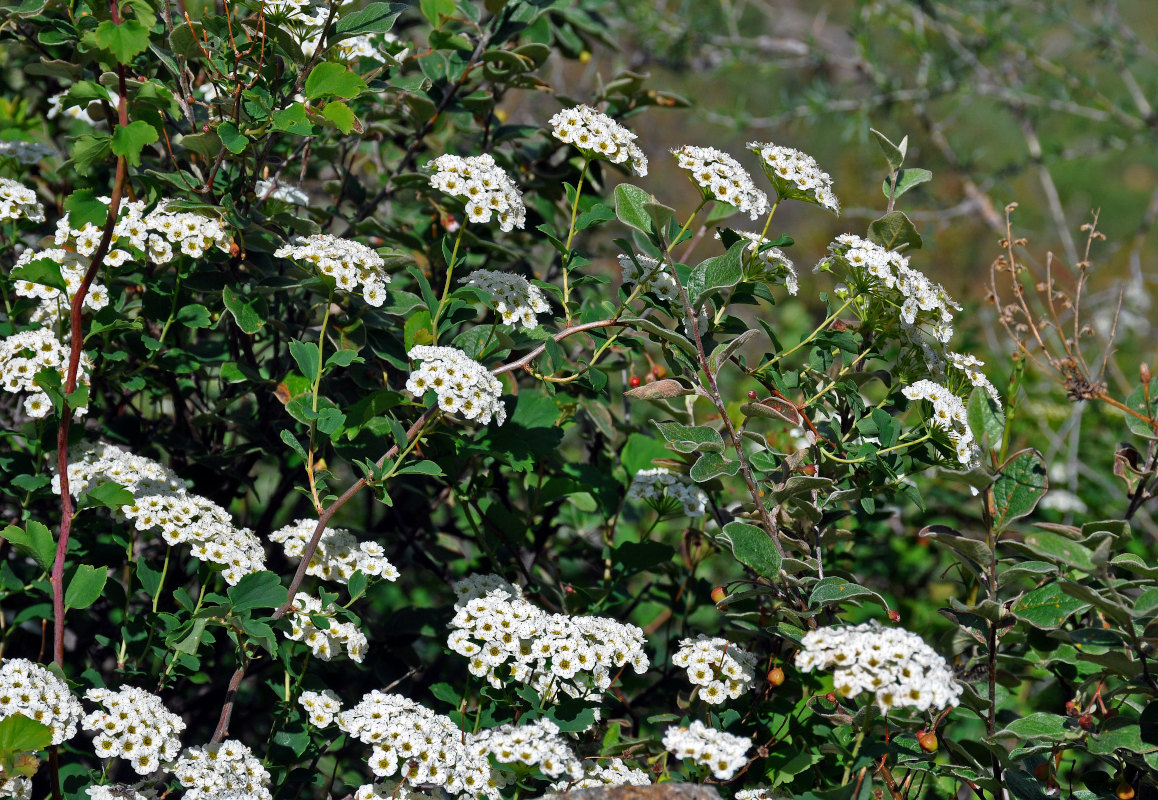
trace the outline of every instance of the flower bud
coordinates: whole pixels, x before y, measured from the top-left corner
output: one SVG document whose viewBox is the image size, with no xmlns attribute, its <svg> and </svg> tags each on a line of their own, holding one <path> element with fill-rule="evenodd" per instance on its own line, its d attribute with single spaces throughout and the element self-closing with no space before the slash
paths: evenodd
<svg viewBox="0 0 1158 800">
<path fill-rule="evenodd" d="M 1139 374 L 1142 385 L 1149 385 L 1151 378 L 1151 370 L 1146 362 L 1142 362 L 1139 367 Z"/>
</svg>

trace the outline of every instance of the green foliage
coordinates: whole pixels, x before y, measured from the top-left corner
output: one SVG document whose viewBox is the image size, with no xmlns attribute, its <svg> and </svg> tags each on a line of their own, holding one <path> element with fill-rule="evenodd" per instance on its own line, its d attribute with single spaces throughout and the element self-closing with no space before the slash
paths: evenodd
<svg viewBox="0 0 1158 800">
<path fill-rule="evenodd" d="M 949 175 L 983 193 L 993 178 L 935 158 L 938 106 L 897 143 L 852 113 L 860 139 L 829 166 L 853 214 L 826 250 L 805 228 L 817 192 L 765 163 L 756 181 L 778 201 L 749 237 L 731 226 L 736 175 L 673 190 L 616 154 L 553 135 L 549 115 L 583 101 L 626 130 L 600 144 L 660 154 L 655 129 L 681 126 L 683 99 L 626 70 L 577 87 L 560 61 L 602 56 L 632 11 L 604 4 L 434 0 L 342 6 L 325 27 L 270 4 L 194 5 L 184 20 L 136 0 L 116 9 L 28 2 L 0 13 L 0 139 L 44 145 L 38 162 L 0 155 L 0 176 L 34 188 L 35 204 L 5 206 L 0 251 L 0 352 L 9 375 L 0 399 L 0 483 L 7 523 L 0 573 L 4 659 L 62 656 L 53 670 L 79 698 L 90 687 L 146 686 L 187 721 L 183 747 L 228 737 L 253 748 L 275 797 L 348 796 L 367 783 L 369 746 L 307 715 L 302 693 L 334 690 L 347 709 L 374 690 L 401 695 L 446 718 L 452 748 L 502 724 L 554 723 L 581 769 L 616 758 L 658 781 L 716 782 L 725 798 L 758 786 L 788 798 L 1046 797 L 1067 784 L 1078 799 L 1152 790 L 1158 781 L 1158 696 L 1153 661 L 1158 570 L 1148 506 L 1158 484 L 1158 380 L 1088 356 L 1080 318 L 1024 332 L 1059 296 L 997 312 L 1020 356 L 980 350 L 980 315 L 923 274 L 948 248 L 921 248 L 964 222 L 929 218 Z M 879 640 L 907 628 L 940 656 L 957 704 L 933 706 L 919 680 L 886 697 L 873 680 L 854 686 L 838 662 L 806 665 L 818 638 L 873 619 Z M 6 775 L 53 771 L 65 797 L 129 774 L 77 736 L 41 766 L 47 728 L 15 712 L 0 720 L 0 767 Z M 730 774 L 664 750 L 665 732 L 700 720 L 751 744 Z M 543 795 L 557 774 L 491 754 L 500 798 Z M 527 669 L 488 664 L 447 627 L 516 625 L 503 644 Z M 458 581 L 490 572 L 509 582 L 517 615 L 482 616 Z M 533 657 L 537 625 L 575 629 L 600 630 L 579 648 Z M 1005 25 L 972 5 L 900 30 L 908 40 L 980 14 L 994 31 Z M 693 678 L 672 661 L 691 642 L 726 642 Z M 950 93 L 964 68 L 929 48 L 929 69 Z M 1035 422 L 1060 407 L 1075 438 L 1044 440 Z M 1017 243 L 992 272 L 1033 287 Z M 71 538 L 60 540 L 63 505 L 52 479 L 69 464 Z M 1038 368 L 1052 369 L 1080 414 L 1043 388 Z M 137 787 L 160 795 L 178 790 L 175 780 L 154 774 Z M 440 156 L 483 156 L 453 170 L 427 166 Z M 883 681 L 892 652 L 879 652 L 867 672 Z M 76 321 L 69 298 L 93 267 Z M 646 662 L 620 658 L 638 632 Z M 605 273 L 621 254 L 636 280 Z M 713 696 L 709 683 L 728 679 L 737 697 Z M 973 31 L 955 46 L 990 52 Z M 1066 486 L 1088 510 L 1065 511 Z M 1089 453 L 1080 425 L 1098 426 Z M 1090 266 L 1074 266 L 1081 292 Z"/>
</svg>

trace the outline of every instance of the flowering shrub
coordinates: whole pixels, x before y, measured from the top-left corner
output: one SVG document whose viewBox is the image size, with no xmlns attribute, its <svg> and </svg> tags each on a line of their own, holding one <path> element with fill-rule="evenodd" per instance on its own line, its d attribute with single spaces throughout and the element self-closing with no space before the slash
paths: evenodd
<svg viewBox="0 0 1158 800">
<path fill-rule="evenodd" d="M 693 182 L 661 196 L 632 182 L 648 174 L 650 106 L 683 105 L 630 72 L 603 83 L 589 105 L 539 96 L 551 58 L 579 57 L 609 24 L 587 2 L 225 3 L 218 15 L 137 1 L 70 7 L 30 0 L 3 13 L 3 69 L 42 76 L 0 105 L 0 257 L 4 547 L 0 570 L 0 789 L 16 797 L 357 798 L 515 798 L 601 785 L 708 780 L 735 799 L 951 796 L 1037 798 L 1079 780 L 1081 798 L 1153 790 L 1158 768 L 1152 659 L 1158 571 L 1150 545 L 1133 539 L 1130 520 L 1153 494 L 1157 471 L 1158 385 L 1148 374 L 1120 399 L 1088 365 L 1080 342 L 1033 312 L 1011 227 L 992 274 L 994 298 L 1020 360 L 1055 370 L 1073 399 L 1102 403 L 1122 414 L 1121 472 L 1132 493 L 1127 514 L 1077 525 L 1029 522 L 1049 483 L 1042 453 L 1013 447 L 1019 394 L 1000 392 L 979 355 L 958 347 L 961 305 L 921 270 L 921 232 L 897 204 L 918 182 L 901 145 L 882 135 L 883 212 L 862 231 L 838 235 L 824 252 L 801 252 L 775 213 L 787 201 L 837 214 L 839 183 L 800 150 L 753 142 L 747 161 L 691 143 L 666 154 Z M 916 599 L 891 543 L 920 536 L 943 609 Z M 824 307 L 806 329 L 790 327 L 783 306 L 809 299 Z M 927 498 L 947 496 L 961 519 L 931 521 Z M 761 226 L 758 233 L 729 227 L 740 212 Z"/>
</svg>

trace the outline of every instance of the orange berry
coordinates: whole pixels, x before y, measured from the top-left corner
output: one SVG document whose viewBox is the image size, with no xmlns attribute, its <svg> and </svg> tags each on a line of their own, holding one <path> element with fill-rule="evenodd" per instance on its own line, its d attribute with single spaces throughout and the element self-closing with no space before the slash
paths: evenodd
<svg viewBox="0 0 1158 800">
<path fill-rule="evenodd" d="M 933 753 L 937 751 L 939 746 L 939 741 L 935 734 L 931 732 L 925 732 L 917 737 L 918 742 L 923 751 L 929 753 Z"/>
<path fill-rule="evenodd" d="M 727 593 L 723 586 L 716 586 L 711 593 L 712 600 L 717 604 L 721 603 L 727 598 Z"/>
<path fill-rule="evenodd" d="M 778 687 L 784 683 L 786 678 L 783 670 L 779 667 L 775 667 L 767 673 L 767 679 L 769 684 L 774 687 Z"/>
<path fill-rule="evenodd" d="M 1120 800 L 1132 800 L 1135 796 L 1135 789 L 1123 780 L 1117 786 L 1115 792 L 1116 797 Z"/>
</svg>

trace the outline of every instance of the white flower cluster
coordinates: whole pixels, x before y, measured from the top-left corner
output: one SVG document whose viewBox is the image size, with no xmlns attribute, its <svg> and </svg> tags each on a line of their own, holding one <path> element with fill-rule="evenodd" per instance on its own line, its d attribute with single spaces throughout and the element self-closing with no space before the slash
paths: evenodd
<svg viewBox="0 0 1158 800">
<path fill-rule="evenodd" d="M 298 237 L 290 244 L 275 250 L 275 257 L 292 259 L 312 264 L 322 273 L 333 278 L 337 287 L 345 291 L 353 291 L 361 283 L 363 296 L 367 303 L 376 307 L 381 306 L 385 300 L 385 286 L 391 280 L 383 271 L 384 260 L 376 251 L 360 243 L 326 234 L 315 234 L 308 237 Z"/>
<path fill-rule="evenodd" d="M 369 641 L 356 624 L 337 620 L 337 607 L 332 602 L 323 607 L 321 600 L 300 592 L 295 596 L 290 615 L 291 631 L 285 635 L 292 641 L 304 641 L 311 649 L 314 655 L 329 662 L 334 656 L 344 651 L 351 660 L 358 663 L 362 662 Z M 324 630 L 315 623 L 316 618 L 325 618 L 329 625 Z"/>
<path fill-rule="evenodd" d="M 887 312 L 898 316 L 902 326 L 909 328 L 926 327 L 939 343 L 947 343 L 953 335 L 953 312 L 960 309 L 940 284 L 933 283 L 922 273 L 910 267 L 908 258 L 897 252 L 888 250 L 868 240 L 852 234 L 846 234 L 837 237 L 829 246 L 830 255 L 820 262 L 821 267 L 838 263 L 849 271 L 850 282 L 862 286 L 869 296 L 879 298 Z"/>
<path fill-rule="evenodd" d="M 115 268 L 136 258 L 131 252 L 120 248 L 131 247 L 144 254 L 150 261 L 160 264 L 170 262 L 176 253 L 199 259 L 212 248 L 228 253 L 230 249 L 230 236 L 227 228 L 220 219 L 189 211 L 176 210 L 168 200 L 160 202 L 151 212 L 145 213 L 146 204 L 142 201 L 123 202 L 120 206 L 111 244 L 103 263 Z M 70 226 L 70 215 L 66 213 L 57 223 L 54 242 L 57 247 L 73 247 L 78 254 L 87 258 L 95 252 L 102 237 L 102 228 L 87 221 L 79 230 Z M 111 199 L 102 196 L 99 201 L 107 205 Z"/>
<path fill-rule="evenodd" d="M 293 205 L 308 206 L 310 202 L 309 197 L 302 189 L 291 184 L 262 179 L 256 182 L 255 193 L 260 200 L 271 199 L 284 202 Z"/>
<path fill-rule="evenodd" d="M 637 135 L 608 116 L 586 105 L 579 105 L 572 108 L 559 111 L 549 121 L 554 136 L 562 142 L 574 145 L 587 158 L 604 159 L 617 164 L 628 163 L 636 176 L 646 176 L 648 169 L 648 159 L 636 143 Z"/>
<path fill-rule="evenodd" d="M 138 775 L 149 775 L 178 756 L 181 745 L 178 737 L 186 728 L 185 722 L 166 708 L 160 698 L 140 688 L 127 686 L 117 691 L 99 688 L 88 689 L 85 698 L 99 704 L 103 707 L 85 716 L 81 723 L 84 730 L 97 733 L 93 744 L 95 753 L 101 758 L 126 758 Z"/>
<path fill-rule="evenodd" d="M 457 414 L 485 425 L 493 419 L 500 425 L 506 421 L 506 409 L 501 401 L 502 383 L 484 367 L 467 356 L 463 351 L 450 347 L 418 345 L 408 352 L 408 358 L 421 362 L 418 368 L 412 372 L 406 384 L 406 390 L 420 400 L 431 389 L 437 393 L 439 407 L 444 412 Z"/>
<path fill-rule="evenodd" d="M 155 792 L 150 789 L 144 794 L 136 787 L 124 784 L 114 784 L 110 785 L 95 785 L 87 787 L 85 791 L 91 800 L 152 800 L 155 796 Z"/>
<path fill-rule="evenodd" d="M 354 800 L 445 800 L 445 795 L 440 792 L 424 792 L 412 789 L 402 784 L 393 785 L 385 783 L 372 783 L 359 786 L 353 796 Z"/>
<path fill-rule="evenodd" d="M 36 192 L 17 182 L 6 178 L 0 178 L 0 221 L 25 219 L 31 222 L 43 222 L 45 218 L 43 207 L 37 199 Z"/>
<path fill-rule="evenodd" d="M 965 374 L 971 386 L 983 388 L 990 397 L 1001 407 L 1001 398 L 996 388 L 980 369 L 984 366 L 984 362 L 971 355 L 954 352 L 948 352 L 947 357 L 950 365 Z"/>
<path fill-rule="evenodd" d="M 61 376 L 62 384 L 66 375 L 69 357 L 69 349 L 49 328 L 38 328 L 19 332 L 0 340 L 0 388 L 11 394 L 27 393 L 23 406 L 25 411 L 30 417 L 38 419 L 47 416 L 52 409 L 50 398 L 37 383 L 36 376 L 43 369 L 53 369 Z M 77 379 L 78 385 L 87 383 L 92 364 L 90 357 L 82 349 L 78 366 Z M 87 411 L 87 406 L 76 409 L 78 416 Z"/>
<path fill-rule="evenodd" d="M 538 328 L 537 314 L 547 312 L 550 308 L 540 288 L 532 284 L 525 278 L 519 275 L 488 270 L 476 270 L 469 274 L 464 281 L 467 285 L 474 286 L 491 294 L 495 299 L 494 308 L 501 316 L 504 324 L 515 325 L 520 322 L 528 329 Z"/>
<path fill-rule="evenodd" d="M 187 748 L 173 768 L 173 772 L 187 790 L 182 800 L 272 800 L 272 795 L 267 787 L 271 776 L 247 746 L 236 740 L 228 739 L 222 742 L 198 747 Z"/>
<path fill-rule="evenodd" d="M 562 695 L 597 701 L 611 685 L 613 671 L 630 663 L 637 674 L 645 672 L 650 662 L 642 649 L 646 639 L 641 629 L 633 625 L 598 617 L 576 617 L 543 611 L 524 598 L 521 589 L 493 575 L 469 577 L 454 584 L 457 598 L 447 647 L 469 660 L 468 669 L 473 675 L 486 678 L 493 687 L 501 688 L 508 679 L 528 684 L 546 701 L 556 702 Z"/>
<path fill-rule="evenodd" d="M 78 700 L 72 696 L 67 683 L 44 666 L 23 658 L 6 658 L 0 668 L 0 720 L 18 713 L 52 728 L 52 745 L 58 745 L 74 737 L 77 732 L 77 725 L 83 714 L 83 708 Z"/>
<path fill-rule="evenodd" d="M 368 764 L 377 777 L 390 777 L 401 769 L 401 778 L 413 786 L 430 785 L 442 788 L 447 794 L 465 794 L 476 797 L 484 793 L 497 798 L 492 771 L 485 754 L 476 753 L 465 743 L 463 734 L 450 718 L 435 713 L 408 698 L 375 690 L 365 695 L 356 706 L 338 715 L 337 724 L 340 729 L 374 748 Z"/>
<path fill-rule="evenodd" d="M 90 261 L 77 253 L 60 248 L 49 248 L 41 251 L 25 250 L 18 259 L 16 266 L 21 267 L 42 259 L 49 259 L 58 266 L 67 288 L 67 295 L 57 288 L 27 280 L 14 281 L 16 295 L 41 301 L 30 317 L 30 323 L 49 324 L 59 321 L 67 320 L 71 312 L 71 302 L 82 283 Z M 105 307 L 109 302 L 108 288 L 94 280 L 84 298 L 83 306 L 95 312 Z"/>
<path fill-rule="evenodd" d="M 5 776 L 0 775 L 0 797 L 8 798 L 10 800 L 31 800 L 33 787 L 31 778 L 20 775 L 16 775 L 9 778 Z"/>
<path fill-rule="evenodd" d="M 908 399 L 916 401 L 928 401 L 932 406 L 932 415 L 927 418 L 935 428 L 945 431 L 954 447 L 959 462 L 967 467 L 977 464 L 979 455 L 972 431 L 968 424 L 966 407 L 964 401 L 943 386 L 932 381 L 922 379 L 906 387 L 901 391 Z"/>
<path fill-rule="evenodd" d="M 800 200 L 821 206 L 839 215 L 839 202 L 832 189 L 832 180 L 828 173 L 824 172 L 812 157 L 798 150 L 766 143 L 750 142 L 748 148 L 760 156 L 764 172 L 775 188 L 779 198 Z"/>
<path fill-rule="evenodd" d="M 635 474 L 626 495 L 627 500 L 661 500 L 665 494 L 677 500 L 682 504 L 684 513 L 688 516 L 695 518 L 704 516 L 708 500 L 707 493 L 688 477 L 662 467 L 641 470 Z"/>
<path fill-rule="evenodd" d="M 798 283 L 797 274 L 793 263 L 778 247 L 768 247 L 769 241 L 756 233 L 744 231 L 733 231 L 739 236 L 749 242 L 747 249 L 750 264 L 747 272 L 757 279 L 768 280 L 772 278 L 782 278 L 790 295 L 796 295 L 798 291 Z M 715 238 L 720 239 L 718 231 Z"/>
<path fill-rule="evenodd" d="M 678 650 L 672 658 L 673 665 L 685 668 L 690 682 L 698 688 L 698 696 L 709 704 L 721 704 L 727 699 L 736 699 L 752 687 L 755 679 L 755 669 L 758 664 L 758 657 L 719 637 L 709 637 L 701 633 L 696 639 L 682 639 Z"/>
<path fill-rule="evenodd" d="M 589 763 L 584 766 L 582 777 L 577 780 L 561 780 L 551 784 L 550 791 L 563 792 L 580 789 L 622 785 L 643 786 L 651 785 L 652 781 L 648 773 L 640 769 L 628 767 L 620 758 L 611 758 L 605 764 Z"/>
<path fill-rule="evenodd" d="M 572 780 L 579 780 L 583 774 L 582 764 L 560 733 L 558 726 L 550 720 L 542 718 L 524 725 L 507 724 L 491 729 L 481 731 L 472 738 L 470 746 L 475 753 L 484 757 L 490 755 L 500 764 L 519 764 L 530 767 L 537 766 L 542 773 L 553 780 L 565 775 Z"/>
<path fill-rule="evenodd" d="M 304 691 L 299 699 L 299 703 L 306 711 L 310 723 L 319 728 L 329 727 L 336 715 L 341 712 L 341 702 L 337 694 L 331 690 L 327 689 L 321 692 Z"/>
<path fill-rule="evenodd" d="M 68 471 L 70 491 L 77 498 L 85 491 L 108 482 L 118 483 L 134 496 L 134 503 L 121 506 L 117 515 L 121 518 L 133 521 L 137 530 L 144 532 L 158 526 L 168 545 L 191 544 L 194 557 L 223 566 L 224 580 L 234 586 L 244 575 L 264 569 L 264 552 L 260 542 L 251 530 L 236 528 L 228 511 L 208 499 L 187 491 L 182 480 L 169 469 L 147 458 L 131 454 L 113 445 L 101 443 L 87 446 L 70 456 Z M 52 484 L 53 492 L 60 493 L 60 475 L 54 475 Z"/>
<path fill-rule="evenodd" d="M 509 232 L 516 227 L 522 229 L 525 223 L 525 209 L 522 197 L 514 182 L 489 154 L 467 157 L 445 154 L 427 163 L 427 168 L 435 172 L 430 178 L 431 186 L 448 194 L 465 199 L 467 219 L 471 222 L 487 223 L 496 215 L 502 231 Z"/>
<path fill-rule="evenodd" d="M 957 705 L 962 690 L 945 660 L 924 642 L 919 635 L 898 628 L 884 628 L 874 621 L 860 625 L 826 627 L 808 632 L 802 639 L 804 647 L 796 656 L 796 667 L 806 672 L 816 668 L 834 670 L 834 690 L 843 697 L 851 697 L 863 691 L 873 692 L 883 714 L 899 706 L 911 706 L 923 711 L 931 708 L 942 709 Z"/>
<path fill-rule="evenodd" d="M 369 577 L 380 577 L 389 581 L 396 581 L 400 573 L 386 558 L 384 548 L 376 542 L 369 541 L 359 543 L 356 537 L 346 529 L 325 528 L 307 570 L 307 574 L 345 584 L 356 570 Z M 268 535 L 272 541 L 282 544 L 288 557 L 300 558 L 313 534 L 317 523 L 309 519 L 300 519 Z"/>
<path fill-rule="evenodd" d="M 749 739 L 707 727 L 699 720 L 692 722 L 689 727 L 669 727 L 665 733 L 663 740 L 664 747 L 678 758 L 691 760 L 710 769 L 714 777 L 720 780 L 729 780 L 746 762 L 746 756 L 751 744 Z"/>
<path fill-rule="evenodd" d="M 638 284 L 643 292 L 651 292 L 660 298 L 669 302 L 676 302 L 679 297 L 678 287 L 672 275 L 668 273 L 666 267 L 657 260 L 641 254 L 635 254 L 634 258 L 627 255 L 619 255 L 619 261 L 622 271 L 622 280 L 624 284 Z"/>
<path fill-rule="evenodd" d="M 700 189 L 705 199 L 713 199 L 734 207 L 754 220 L 769 210 L 769 202 L 766 194 L 757 188 L 746 170 L 730 155 L 714 148 L 686 145 L 682 148 L 671 150 L 677 159 L 678 166 L 689 173 L 692 180 Z"/>
<path fill-rule="evenodd" d="M 0 158 L 11 158 L 23 164 L 33 164 L 54 153 L 53 149 L 41 143 L 18 140 L 0 140 Z"/>
<path fill-rule="evenodd" d="M 766 786 L 758 787 L 739 791 L 734 794 L 734 800 L 783 800 L 784 796 L 773 793 L 771 788 Z"/>
</svg>

